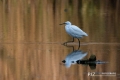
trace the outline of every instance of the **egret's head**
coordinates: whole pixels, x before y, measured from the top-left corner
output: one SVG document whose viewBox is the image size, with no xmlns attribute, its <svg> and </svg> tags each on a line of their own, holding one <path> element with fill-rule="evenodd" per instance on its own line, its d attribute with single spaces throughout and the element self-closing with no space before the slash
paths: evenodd
<svg viewBox="0 0 120 80">
<path fill-rule="evenodd" d="M 64 23 L 67 25 L 71 25 L 71 22 L 67 21 Z"/>
<path fill-rule="evenodd" d="M 67 21 L 59 25 L 63 25 L 63 24 L 67 25 L 71 25 L 71 22 L 69 21 Z"/>
</svg>

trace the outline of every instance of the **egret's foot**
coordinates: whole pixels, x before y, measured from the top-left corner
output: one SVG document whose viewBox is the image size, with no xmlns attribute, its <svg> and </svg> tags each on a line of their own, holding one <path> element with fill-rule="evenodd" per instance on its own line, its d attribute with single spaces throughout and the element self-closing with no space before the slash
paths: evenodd
<svg viewBox="0 0 120 80">
<path fill-rule="evenodd" d="M 66 42 L 61 45 L 67 46 L 67 42 Z"/>
</svg>

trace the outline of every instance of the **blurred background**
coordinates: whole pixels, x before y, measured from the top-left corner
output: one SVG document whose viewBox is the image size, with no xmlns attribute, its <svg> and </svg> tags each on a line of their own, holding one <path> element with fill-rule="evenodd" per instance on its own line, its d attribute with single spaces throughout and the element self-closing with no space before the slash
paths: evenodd
<svg viewBox="0 0 120 80">
<path fill-rule="evenodd" d="M 120 0 L 0 0 L 0 80 L 97 80 L 119 80 L 120 78 L 119 73 L 120 75 L 120 58 L 119 60 L 120 52 Z M 78 26 L 89 35 L 81 39 L 81 43 L 80 50 L 84 51 L 89 53 L 85 58 L 89 58 L 91 54 L 96 55 L 96 58 L 103 61 L 107 61 L 110 63 L 98 65 L 97 64 L 96 69 L 92 70 L 87 66 L 76 64 L 67 69 L 61 61 L 65 59 L 66 55 L 67 55 L 73 51 L 72 48 L 61 45 L 63 43 L 73 39 L 65 32 L 64 25 L 60 26 L 59 24 L 69 20 L 73 24 Z M 114 72 L 118 75 L 114 76 L 93 76 L 95 77 L 88 76 L 88 72 Z M 74 43 L 79 44 L 76 39 Z M 74 45 L 76 50 L 78 45 Z"/>
</svg>

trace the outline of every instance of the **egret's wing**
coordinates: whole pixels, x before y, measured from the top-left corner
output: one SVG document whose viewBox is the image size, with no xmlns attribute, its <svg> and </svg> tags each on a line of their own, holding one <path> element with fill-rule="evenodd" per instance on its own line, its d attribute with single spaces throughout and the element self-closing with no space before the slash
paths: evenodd
<svg viewBox="0 0 120 80">
<path fill-rule="evenodd" d="M 70 67 L 72 65 L 70 64 L 75 64 L 77 60 L 80 60 L 84 58 L 87 54 L 88 53 L 83 52 L 80 50 L 76 50 L 67 55 L 65 61 L 66 61 L 65 64 L 66 67 Z M 75 63 L 72 63 L 73 60 Z"/>
<path fill-rule="evenodd" d="M 87 33 L 86 33 L 76 26 L 75 25 L 71 25 L 71 30 L 70 28 L 71 33 L 81 36 L 81 35 L 84 36 L 88 36 Z"/>
<path fill-rule="evenodd" d="M 78 50 L 74 51 L 71 53 L 67 55 L 66 60 L 71 61 L 75 61 L 83 59 L 87 54 L 87 53 L 81 51 L 81 50 Z"/>
<path fill-rule="evenodd" d="M 75 56 L 71 57 L 72 58 L 70 59 L 75 61 L 83 59 L 87 54 L 88 53 L 77 52 L 77 54 Z"/>
</svg>

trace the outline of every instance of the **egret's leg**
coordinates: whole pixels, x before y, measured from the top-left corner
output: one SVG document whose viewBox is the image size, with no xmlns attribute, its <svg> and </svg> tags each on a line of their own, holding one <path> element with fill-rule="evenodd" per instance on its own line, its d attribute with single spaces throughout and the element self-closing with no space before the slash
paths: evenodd
<svg viewBox="0 0 120 80">
<path fill-rule="evenodd" d="M 65 46 L 70 47 L 72 47 L 73 48 L 73 52 L 74 50 L 74 46 L 68 46 L 67 43 L 72 42 L 74 42 L 74 36 L 72 41 L 68 41 L 62 44 Z"/>
<path fill-rule="evenodd" d="M 72 41 L 68 41 L 62 44 L 65 45 L 66 47 L 67 43 L 72 42 L 74 42 L 74 36 Z"/>
<path fill-rule="evenodd" d="M 79 38 L 77 38 L 79 43 L 78 49 L 79 51 L 80 46 L 80 42 Z"/>
</svg>

